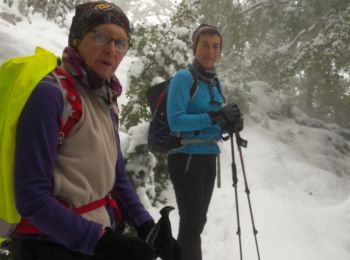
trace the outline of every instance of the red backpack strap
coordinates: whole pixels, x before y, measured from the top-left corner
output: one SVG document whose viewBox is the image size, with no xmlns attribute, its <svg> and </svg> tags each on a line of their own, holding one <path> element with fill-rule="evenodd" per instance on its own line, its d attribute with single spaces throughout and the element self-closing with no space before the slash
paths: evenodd
<svg viewBox="0 0 350 260">
<path fill-rule="evenodd" d="M 107 196 L 101 199 L 82 206 L 77 208 L 74 208 L 73 211 L 81 215 L 85 213 L 89 212 L 106 205 L 110 206 L 114 211 L 115 220 L 118 225 L 121 223 L 121 217 L 122 219 L 121 212 L 119 206 L 117 202 L 111 195 L 112 194 L 108 194 Z"/>
<path fill-rule="evenodd" d="M 89 203 L 85 205 L 83 205 L 77 208 L 71 208 L 73 209 L 71 210 L 80 215 L 90 212 L 107 205 L 111 207 L 114 211 L 115 215 L 115 220 L 118 225 L 121 223 L 121 217 L 122 219 L 121 212 L 119 206 L 117 202 L 114 198 L 112 198 L 111 194 L 107 194 L 107 196 L 98 200 Z M 41 231 L 30 223 L 27 219 L 23 218 L 22 218 L 20 222 L 16 227 L 16 228 L 15 232 L 19 234 L 39 234 L 42 232 Z M 63 205 L 68 208 L 68 204 L 66 202 L 59 200 L 59 202 Z"/>
<path fill-rule="evenodd" d="M 62 68 L 57 66 L 52 72 L 53 77 L 55 78 L 63 95 L 64 105 L 63 113 L 61 117 L 61 125 L 58 133 L 59 139 L 59 145 L 63 144 L 65 139 L 69 134 L 74 125 L 79 121 L 81 117 L 83 112 L 83 108 L 80 96 L 75 86 L 75 82 L 71 75 Z"/>
</svg>

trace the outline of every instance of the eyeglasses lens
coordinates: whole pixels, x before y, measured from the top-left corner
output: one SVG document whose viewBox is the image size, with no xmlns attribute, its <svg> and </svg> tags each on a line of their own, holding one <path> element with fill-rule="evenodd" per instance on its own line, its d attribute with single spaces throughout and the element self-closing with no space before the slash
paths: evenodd
<svg viewBox="0 0 350 260">
<path fill-rule="evenodd" d="M 101 46 L 105 46 L 111 42 L 112 41 L 116 48 L 118 52 L 126 52 L 129 48 L 129 41 L 125 39 L 114 39 L 107 34 L 103 32 L 97 31 L 92 31 L 93 33 L 93 38 L 96 44 L 100 45 Z"/>
</svg>

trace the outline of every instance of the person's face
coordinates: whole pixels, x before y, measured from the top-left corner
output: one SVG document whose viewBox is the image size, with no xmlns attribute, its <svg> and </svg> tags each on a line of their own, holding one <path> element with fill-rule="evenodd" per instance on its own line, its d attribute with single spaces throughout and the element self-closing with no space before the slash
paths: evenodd
<svg viewBox="0 0 350 260">
<path fill-rule="evenodd" d="M 110 78 L 114 74 L 116 70 L 126 53 L 129 46 L 128 43 L 128 37 L 126 33 L 123 28 L 111 23 L 98 25 L 92 30 L 85 34 L 78 46 L 78 51 L 80 55 L 88 67 L 94 71 L 100 78 L 104 80 Z"/>
<path fill-rule="evenodd" d="M 221 40 L 219 36 L 215 34 L 203 34 L 199 36 L 199 40 L 198 40 L 195 53 L 195 57 L 196 59 L 203 68 L 207 69 L 211 69 L 219 58 L 221 53 Z"/>
</svg>

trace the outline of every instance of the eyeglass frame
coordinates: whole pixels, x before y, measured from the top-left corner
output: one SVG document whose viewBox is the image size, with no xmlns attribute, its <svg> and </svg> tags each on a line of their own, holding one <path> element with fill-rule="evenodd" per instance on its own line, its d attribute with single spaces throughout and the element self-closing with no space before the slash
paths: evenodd
<svg viewBox="0 0 350 260">
<path fill-rule="evenodd" d="M 115 46 L 117 51 L 122 53 L 126 53 L 131 47 L 132 45 L 129 38 L 128 39 L 122 38 L 113 39 L 108 33 L 101 31 L 95 30 L 90 31 L 93 33 L 93 39 L 96 44 L 102 47 L 104 47 L 113 42 L 114 46 Z M 98 41 L 96 38 L 96 33 L 99 33 L 101 36 L 101 34 L 107 37 L 108 39 L 109 40 L 105 43 L 99 42 Z M 124 50 L 120 49 L 117 44 L 118 41 L 122 41 L 127 43 L 128 47 Z"/>
</svg>

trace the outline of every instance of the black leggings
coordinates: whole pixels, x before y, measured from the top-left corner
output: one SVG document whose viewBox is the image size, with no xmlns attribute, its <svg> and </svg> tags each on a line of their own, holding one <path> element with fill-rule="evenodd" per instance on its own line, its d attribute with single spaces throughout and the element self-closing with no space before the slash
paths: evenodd
<svg viewBox="0 0 350 260">
<path fill-rule="evenodd" d="M 94 256 L 90 256 L 86 255 L 76 252 L 71 251 L 60 245 L 42 240 L 35 240 L 21 239 L 13 238 L 11 246 L 11 260 L 102 260 Z"/>
<path fill-rule="evenodd" d="M 183 254 L 183 260 L 202 260 L 201 245 L 201 240 L 200 236 L 204 228 L 207 218 L 206 216 L 214 187 L 216 171 L 216 155 L 199 155 L 176 154 L 168 156 L 168 165 L 170 177 L 174 187 L 178 207 L 180 218 L 178 240 L 182 248 Z"/>
</svg>

